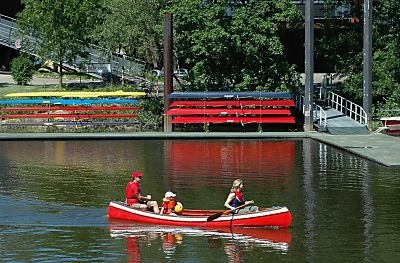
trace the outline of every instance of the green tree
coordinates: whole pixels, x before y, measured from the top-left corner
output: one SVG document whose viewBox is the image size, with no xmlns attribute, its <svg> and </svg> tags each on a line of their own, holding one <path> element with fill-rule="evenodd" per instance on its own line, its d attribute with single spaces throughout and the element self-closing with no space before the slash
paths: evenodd
<svg viewBox="0 0 400 263">
<path fill-rule="evenodd" d="M 160 68 L 162 59 L 162 15 L 160 11 L 163 7 L 164 0 L 107 0 L 102 2 L 105 9 L 104 23 L 98 26 L 96 32 L 96 38 L 100 44 L 108 49 L 120 51 L 123 49 L 127 55 L 143 59 L 154 68 Z"/>
<path fill-rule="evenodd" d="M 148 131 L 158 131 L 162 128 L 163 124 L 163 101 L 161 97 L 155 96 L 151 96 L 149 97 L 145 97 L 141 100 L 139 104 L 140 108 L 138 120 L 141 122 L 141 129 Z"/>
<path fill-rule="evenodd" d="M 345 0 L 330 0 L 327 7 L 335 8 L 338 6 L 343 5 L 348 7 L 345 11 L 343 20 L 332 17 L 323 24 L 322 31 L 322 36 L 318 41 L 316 46 L 317 52 L 320 55 L 325 57 L 339 75 L 345 77 L 343 84 L 343 91 L 346 97 L 351 98 L 357 102 L 362 104 L 363 87 L 363 1 Z M 400 37 L 400 2 L 396 0 L 382 0 L 373 2 L 373 88 L 373 103 L 375 108 L 400 108 L 400 62 L 398 58 L 400 55 L 400 43 L 398 40 Z"/>
<path fill-rule="evenodd" d="M 25 85 L 30 81 L 32 80 L 34 69 L 33 61 L 28 57 L 24 55 L 23 55 L 13 59 L 11 65 L 11 73 L 12 77 L 14 80 L 18 85 Z"/>
<path fill-rule="evenodd" d="M 174 14 L 175 44 L 178 56 L 191 68 L 190 75 L 192 89 L 209 90 L 231 90 L 236 91 L 240 90 L 277 91 L 287 91 L 295 89 L 298 85 L 298 76 L 293 65 L 289 65 L 286 59 L 283 46 L 279 38 L 279 31 L 284 30 L 288 26 L 295 27 L 304 20 L 300 12 L 289 0 L 276 1 L 272 0 L 250 0 L 246 1 L 232 0 L 216 0 L 212 1 L 196 0 L 173 0 L 168 10 Z"/>
<path fill-rule="evenodd" d="M 399 59 L 400 55 L 400 13 L 397 11 L 400 10 L 400 2 L 395 0 L 384 0 L 376 2 L 375 6 L 376 11 L 374 14 L 374 33 L 376 37 L 374 37 L 375 45 L 374 45 L 373 68 L 373 97 L 377 107 L 393 109 L 400 109 L 400 63 Z"/>
<path fill-rule="evenodd" d="M 60 71 L 60 84 L 62 87 L 63 65 L 65 62 L 72 63 L 78 55 L 85 57 L 84 47 L 90 42 L 89 36 L 95 25 L 99 20 L 99 15 L 100 7 L 97 0 L 22 0 L 24 7 L 23 11 L 17 15 L 17 23 L 21 31 L 24 38 L 23 43 L 31 48 L 43 58 L 52 60 L 59 65 Z"/>
</svg>

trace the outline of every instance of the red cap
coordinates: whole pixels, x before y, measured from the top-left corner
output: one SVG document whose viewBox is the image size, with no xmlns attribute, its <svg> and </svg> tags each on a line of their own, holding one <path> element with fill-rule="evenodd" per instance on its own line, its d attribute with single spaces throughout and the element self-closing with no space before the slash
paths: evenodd
<svg viewBox="0 0 400 263">
<path fill-rule="evenodd" d="M 132 178 L 138 177 L 142 177 L 144 175 L 142 173 L 138 172 L 134 171 L 136 172 L 133 172 L 131 176 L 132 176 Z"/>
</svg>

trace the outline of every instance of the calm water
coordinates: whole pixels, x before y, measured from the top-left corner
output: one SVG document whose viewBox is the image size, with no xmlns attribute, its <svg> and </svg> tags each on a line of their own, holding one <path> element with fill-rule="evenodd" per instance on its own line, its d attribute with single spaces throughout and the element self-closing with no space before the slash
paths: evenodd
<svg viewBox="0 0 400 263">
<path fill-rule="evenodd" d="M 64 262 L 68 261 L 91 262 L 396 262 L 400 254 L 399 200 L 400 196 L 400 170 L 381 166 L 348 153 L 310 140 L 184 140 L 151 140 L 147 141 L 113 140 L 98 141 L 44 141 L 0 142 L 0 262 Z M 137 225 L 124 222 L 109 221 L 106 215 L 109 200 L 123 200 L 125 186 L 134 168 L 145 173 L 142 182 L 142 192 L 151 194 L 160 200 L 167 189 L 175 192 L 186 208 L 201 209 L 222 209 L 227 192 L 233 180 L 237 178 L 244 179 L 247 199 L 254 199 L 257 205 L 267 207 L 278 205 L 285 205 L 292 211 L 293 225 L 288 230 L 250 229 L 231 231 Z"/>
</svg>

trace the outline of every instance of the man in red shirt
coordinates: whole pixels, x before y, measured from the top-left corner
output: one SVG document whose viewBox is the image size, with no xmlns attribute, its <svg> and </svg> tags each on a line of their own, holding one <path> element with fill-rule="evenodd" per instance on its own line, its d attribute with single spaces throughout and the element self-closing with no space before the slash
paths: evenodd
<svg viewBox="0 0 400 263">
<path fill-rule="evenodd" d="M 151 201 L 151 195 L 143 196 L 140 193 L 140 186 L 139 184 L 143 175 L 142 173 L 138 172 L 134 172 L 133 171 L 132 176 L 133 181 L 128 182 L 127 186 L 126 187 L 126 204 L 134 208 L 137 208 L 145 210 L 151 210 L 156 213 L 159 213 L 159 207 L 156 201 Z"/>
</svg>

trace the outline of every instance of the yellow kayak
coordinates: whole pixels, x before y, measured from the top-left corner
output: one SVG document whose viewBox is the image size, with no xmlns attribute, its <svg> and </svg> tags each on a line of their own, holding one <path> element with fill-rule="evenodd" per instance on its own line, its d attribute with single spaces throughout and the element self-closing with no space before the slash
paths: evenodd
<svg viewBox="0 0 400 263">
<path fill-rule="evenodd" d="M 71 97 L 78 98 L 85 98 L 108 97 L 121 97 L 125 96 L 136 97 L 144 96 L 147 94 L 144 92 L 125 92 L 121 90 L 120 91 L 106 92 L 34 92 L 14 93 L 10 93 L 5 95 L 5 97 L 60 97 L 67 98 Z"/>
</svg>

